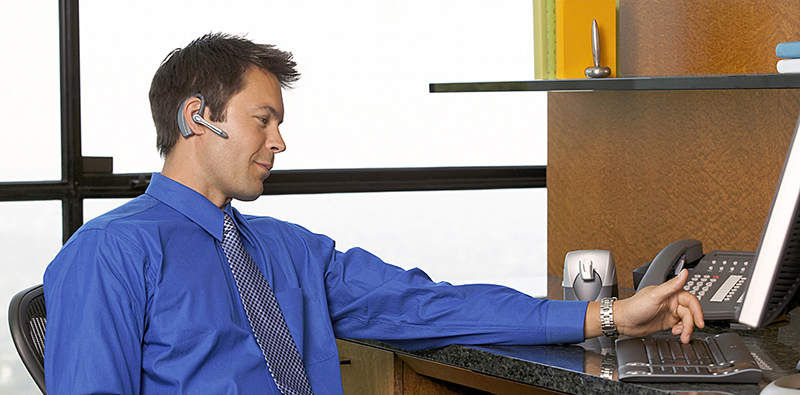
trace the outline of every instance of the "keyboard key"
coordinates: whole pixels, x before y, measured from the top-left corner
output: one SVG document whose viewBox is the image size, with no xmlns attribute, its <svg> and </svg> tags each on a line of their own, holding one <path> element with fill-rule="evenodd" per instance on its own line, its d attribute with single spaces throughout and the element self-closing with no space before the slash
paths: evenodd
<svg viewBox="0 0 800 395">
<path fill-rule="evenodd" d="M 662 363 L 669 363 L 667 364 L 675 363 L 668 343 L 664 341 L 657 341 L 656 343 L 658 347 L 661 358 Z"/>
<path fill-rule="evenodd" d="M 658 349 L 658 347 L 653 339 L 644 339 L 644 344 L 648 359 L 651 364 L 657 364 L 661 362 L 661 358 Z"/>
<path fill-rule="evenodd" d="M 691 344 L 685 344 L 681 343 L 681 346 L 686 357 L 688 364 L 693 365 L 697 365 L 701 363 L 695 349 Z"/>
<path fill-rule="evenodd" d="M 671 367 L 654 366 L 653 365 L 652 370 L 654 374 L 674 374 L 675 370 Z"/>
<path fill-rule="evenodd" d="M 628 367 L 625 369 L 627 374 L 635 375 L 642 374 L 650 374 L 652 370 L 648 367 L 644 366 L 634 366 L 632 367 Z"/>
<path fill-rule="evenodd" d="M 690 342 L 698 356 L 699 364 L 704 365 L 708 365 L 714 363 L 707 345 L 703 340 L 697 339 L 692 339 Z"/>
<path fill-rule="evenodd" d="M 668 343 L 673 360 L 677 363 L 681 364 L 686 363 L 687 359 L 684 353 L 683 349 L 679 340 L 675 338 L 668 339 Z"/>
<path fill-rule="evenodd" d="M 725 364 L 729 362 L 726 358 L 716 341 L 711 337 L 706 343 L 711 352 L 715 363 L 720 364 Z"/>
</svg>

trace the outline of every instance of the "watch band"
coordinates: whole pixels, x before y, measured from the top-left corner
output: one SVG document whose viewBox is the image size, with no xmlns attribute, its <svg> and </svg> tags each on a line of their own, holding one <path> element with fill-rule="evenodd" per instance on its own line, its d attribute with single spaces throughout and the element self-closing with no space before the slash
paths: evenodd
<svg viewBox="0 0 800 395">
<path fill-rule="evenodd" d="M 604 335 L 608 337 L 617 337 L 619 334 L 616 326 L 614 322 L 613 311 L 613 302 L 618 299 L 614 297 L 609 298 L 607 297 L 600 300 L 600 315 L 601 329 Z"/>
<path fill-rule="evenodd" d="M 617 372 L 617 359 L 615 354 L 611 351 L 612 352 L 604 354 L 601 364 L 600 377 L 608 379 L 614 379 L 614 373 Z"/>
</svg>

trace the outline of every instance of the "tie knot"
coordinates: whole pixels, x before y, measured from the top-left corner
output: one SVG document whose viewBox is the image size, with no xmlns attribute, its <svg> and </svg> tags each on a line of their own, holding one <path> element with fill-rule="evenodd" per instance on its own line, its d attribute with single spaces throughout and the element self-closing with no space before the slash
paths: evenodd
<svg viewBox="0 0 800 395">
<path fill-rule="evenodd" d="M 224 215 L 224 221 L 223 234 L 226 235 L 237 230 L 236 226 L 231 217 L 228 213 L 223 213 Z"/>
</svg>

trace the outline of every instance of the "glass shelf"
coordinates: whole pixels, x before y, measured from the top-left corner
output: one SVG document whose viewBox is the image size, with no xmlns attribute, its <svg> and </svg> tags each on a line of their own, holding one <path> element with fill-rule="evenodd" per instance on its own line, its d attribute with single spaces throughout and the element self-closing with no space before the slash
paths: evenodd
<svg viewBox="0 0 800 395">
<path fill-rule="evenodd" d="M 544 80 L 497 82 L 437 83 L 430 84 L 430 93 L 459 92 L 496 92 L 519 91 L 581 92 L 590 91 L 642 91 L 665 90 L 716 90 L 739 89 L 800 89 L 800 74 L 744 74 L 742 75 L 679 76 L 669 77 L 637 77 L 594 79 Z"/>
</svg>

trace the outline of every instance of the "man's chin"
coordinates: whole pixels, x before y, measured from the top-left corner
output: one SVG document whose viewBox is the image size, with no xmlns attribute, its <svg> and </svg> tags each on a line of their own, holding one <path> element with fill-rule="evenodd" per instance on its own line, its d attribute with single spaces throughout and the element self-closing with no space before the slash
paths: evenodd
<svg viewBox="0 0 800 395">
<path fill-rule="evenodd" d="M 246 193 L 242 193 L 237 196 L 236 199 L 242 201 L 253 201 L 259 198 L 263 193 L 263 186 L 257 191 L 250 191 Z"/>
<path fill-rule="evenodd" d="M 237 198 L 237 200 L 244 201 L 244 202 L 248 202 L 256 200 L 261 195 L 256 195 L 258 196 L 250 197 L 245 197 Z"/>
</svg>

